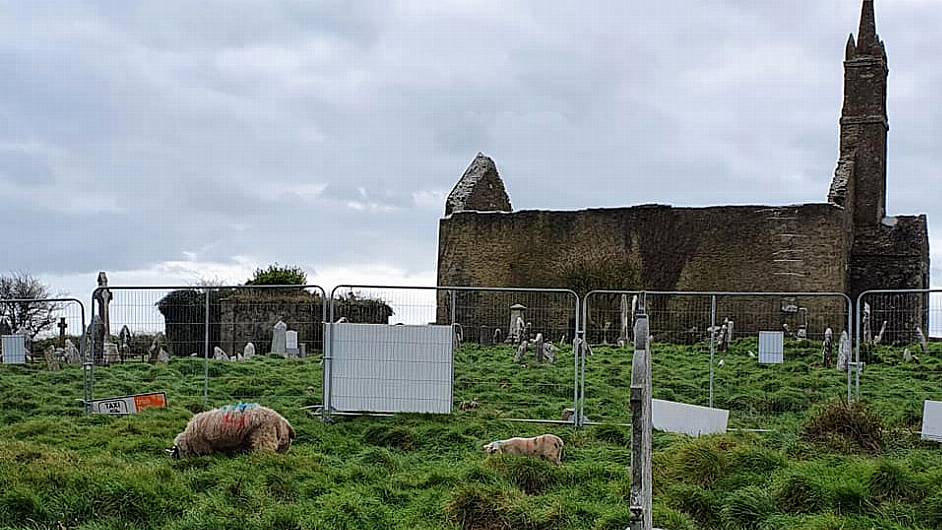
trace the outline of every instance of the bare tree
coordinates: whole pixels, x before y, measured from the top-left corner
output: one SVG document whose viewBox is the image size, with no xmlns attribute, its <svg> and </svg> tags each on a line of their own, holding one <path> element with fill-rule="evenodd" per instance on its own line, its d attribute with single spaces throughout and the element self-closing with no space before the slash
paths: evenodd
<svg viewBox="0 0 942 530">
<path fill-rule="evenodd" d="M 39 333 L 51 329 L 57 320 L 57 313 L 60 308 L 59 304 L 48 302 L 33 301 L 11 302 L 6 300 L 42 300 L 54 297 L 49 287 L 27 272 L 13 272 L 8 275 L 0 276 L 0 324 L 6 324 L 12 332 L 26 335 L 33 340 Z"/>
</svg>

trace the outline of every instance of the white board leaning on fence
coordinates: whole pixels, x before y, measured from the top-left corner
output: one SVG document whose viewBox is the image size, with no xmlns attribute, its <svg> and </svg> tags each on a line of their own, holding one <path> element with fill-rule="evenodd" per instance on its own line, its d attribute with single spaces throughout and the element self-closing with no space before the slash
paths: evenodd
<svg viewBox="0 0 942 530">
<path fill-rule="evenodd" d="M 652 415 L 654 429 L 665 432 L 677 433 L 697 437 L 705 435 L 727 433 L 729 413 L 730 411 L 655 399 L 652 402 Z"/>
<path fill-rule="evenodd" d="M 0 341 L 0 349 L 2 349 L 2 357 L 3 364 L 26 364 L 27 357 L 26 340 L 26 335 L 4 335 Z"/>
<path fill-rule="evenodd" d="M 922 439 L 938 442 L 942 443 L 942 402 L 932 401 L 926 400 L 924 404 L 922 435 Z"/>
<path fill-rule="evenodd" d="M 784 332 L 759 331 L 759 364 L 782 364 L 784 361 Z"/>
<path fill-rule="evenodd" d="M 452 413 L 454 333 L 452 326 L 426 325 L 398 325 L 341 323 L 331 325 L 331 408 L 339 412 L 414 413 L 448 414 Z"/>
</svg>

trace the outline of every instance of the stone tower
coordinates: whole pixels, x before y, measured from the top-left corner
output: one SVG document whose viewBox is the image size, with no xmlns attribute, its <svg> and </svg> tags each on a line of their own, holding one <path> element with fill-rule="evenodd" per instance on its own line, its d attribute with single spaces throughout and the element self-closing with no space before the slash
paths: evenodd
<svg viewBox="0 0 942 530">
<path fill-rule="evenodd" d="M 854 226 L 861 228 L 881 224 L 886 214 L 886 169 L 888 122 L 886 105 L 888 69 L 885 48 L 877 33 L 873 0 L 864 0 L 857 40 L 852 33 L 848 40 L 845 54 L 844 99 L 840 125 L 840 157 L 828 201 L 843 206 L 851 213 Z"/>
<path fill-rule="evenodd" d="M 508 212 L 512 211 L 509 197 L 493 160 L 482 153 L 478 153 L 449 195 L 446 201 L 445 216 L 461 211 L 491 211 Z"/>
</svg>

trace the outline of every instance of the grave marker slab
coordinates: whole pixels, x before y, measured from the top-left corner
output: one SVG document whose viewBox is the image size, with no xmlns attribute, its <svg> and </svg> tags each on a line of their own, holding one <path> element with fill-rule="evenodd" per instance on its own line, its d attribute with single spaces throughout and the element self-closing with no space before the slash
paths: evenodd
<svg viewBox="0 0 942 530">
<path fill-rule="evenodd" d="M 784 332 L 759 331 L 759 364 L 782 364 L 784 361 Z"/>
</svg>

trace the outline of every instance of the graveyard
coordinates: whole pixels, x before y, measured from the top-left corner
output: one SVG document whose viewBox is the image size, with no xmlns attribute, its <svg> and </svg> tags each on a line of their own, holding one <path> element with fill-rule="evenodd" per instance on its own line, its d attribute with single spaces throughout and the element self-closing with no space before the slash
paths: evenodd
<svg viewBox="0 0 942 530">
<path fill-rule="evenodd" d="M 294 360 L 261 355 L 244 362 L 209 361 L 209 404 L 256 401 L 281 411 L 297 429 L 298 438 L 288 454 L 172 460 L 164 453 L 193 412 L 202 410 L 203 359 L 177 358 L 156 365 L 132 362 L 96 368 L 96 392 L 111 396 L 150 391 L 166 391 L 170 408 L 124 417 L 84 416 L 81 404 L 83 379 L 79 366 L 52 371 L 33 365 L 0 367 L 0 527 L 108 529 L 284 528 L 623 529 L 629 524 L 630 446 L 628 379 L 631 371 L 631 350 L 598 345 L 587 360 L 585 413 L 592 424 L 581 427 L 511 422 L 512 417 L 555 418 L 572 403 L 572 349 L 562 348 L 555 363 L 514 363 L 515 347 L 463 344 L 455 353 L 454 414 L 338 418 L 326 425 L 311 407 L 321 402 L 322 369 L 318 355 Z M 654 524 L 664 529 L 942 529 L 942 454 L 935 443 L 919 439 L 922 399 L 939 398 L 937 381 L 942 369 L 942 347 L 933 342 L 917 362 L 904 360 L 902 347 L 883 346 L 872 353 L 859 406 L 842 404 L 846 373 L 823 367 L 820 343 L 787 341 L 784 365 L 763 366 L 750 356 L 756 339 L 743 337 L 732 345 L 716 375 L 715 405 L 729 407 L 731 433 L 699 438 L 656 432 L 653 440 Z M 704 405 L 707 359 L 700 345 L 653 345 L 653 397 Z M 554 433 L 566 441 L 562 466 L 523 457 L 485 456 L 481 447 L 493 439 Z"/>
</svg>

